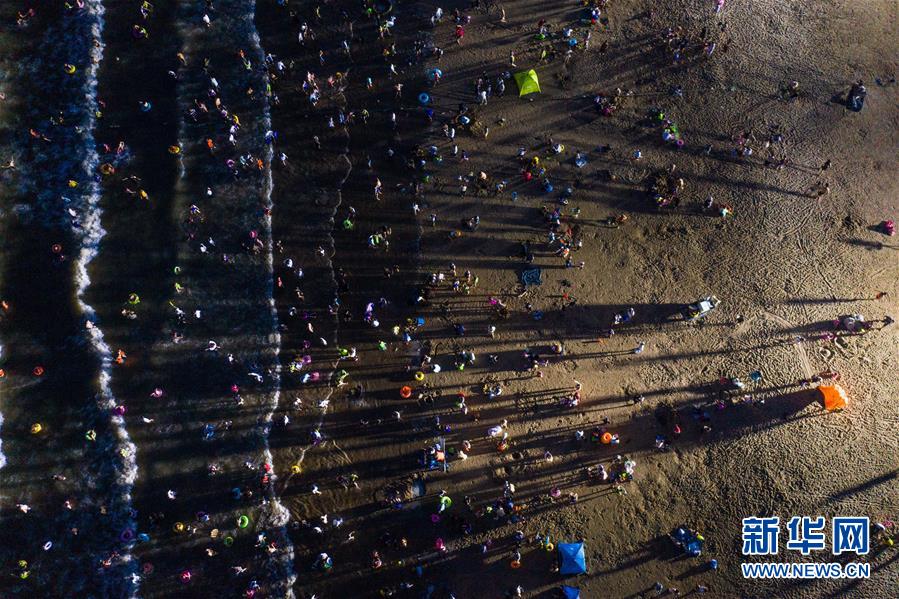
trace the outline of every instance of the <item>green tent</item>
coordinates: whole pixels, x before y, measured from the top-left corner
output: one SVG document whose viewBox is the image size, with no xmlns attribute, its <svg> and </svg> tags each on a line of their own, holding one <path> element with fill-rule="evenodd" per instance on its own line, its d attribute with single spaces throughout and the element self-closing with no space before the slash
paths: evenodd
<svg viewBox="0 0 899 599">
<path fill-rule="evenodd" d="M 536 71 L 532 69 L 527 71 L 522 71 L 514 74 L 514 78 L 520 90 L 519 96 L 523 96 L 531 93 L 540 92 L 539 80 Z"/>
</svg>

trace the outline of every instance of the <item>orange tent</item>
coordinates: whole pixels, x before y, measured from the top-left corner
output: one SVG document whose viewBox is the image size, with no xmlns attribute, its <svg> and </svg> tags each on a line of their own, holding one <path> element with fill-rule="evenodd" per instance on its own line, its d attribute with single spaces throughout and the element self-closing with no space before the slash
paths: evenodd
<svg viewBox="0 0 899 599">
<path fill-rule="evenodd" d="M 817 386 L 817 389 L 821 395 L 825 410 L 832 411 L 842 410 L 846 408 L 848 404 L 848 397 L 844 389 L 838 385 Z"/>
</svg>

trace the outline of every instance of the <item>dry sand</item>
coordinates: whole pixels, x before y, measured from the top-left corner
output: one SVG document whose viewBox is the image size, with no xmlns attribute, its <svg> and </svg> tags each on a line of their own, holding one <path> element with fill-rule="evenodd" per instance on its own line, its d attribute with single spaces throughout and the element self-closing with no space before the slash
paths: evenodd
<svg viewBox="0 0 899 599">
<path fill-rule="evenodd" d="M 533 35 L 540 17 L 559 31 L 582 15 L 574 3 L 505 2 L 506 24 L 496 11 L 474 11 L 461 48 L 452 44 L 452 25 L 444 23 L 434 33 L 445 78 L 433 92 L 439 116 L 466 101 L 490 132 L 486 140 L 460 130 L 455 141 L 472 159 L 459 164 L 435 120 L 430 136 L 445 158 L 435 172 L 442 191 L 428 189 L 421 213 L 421 276 L 455 265 L 480 277 L 470 296 L 438 290 L 424 330 L 444 371 L 426 380 L 443 395 L 435 407 L 420 409 L 398 398 L 410 349 L 393 343 L 394 359 L 348 366 L 350 381 L 365 385 L 363 402 L 335 396 L 324 422 L 325 444 L 305 453 L 304 481 L 327 481 L 337 473 L 356 471 L 362 476 L 362 493 L 348 493 L 332 483 L 322 497 L 302 493 L 288 502 L 297 519 L 348 513 L 358 541 L 334 550 L 337 571 L 302 588 L 372 588 L 407 575 L 408 567 L 371 572 L 367 552 L 378 547 L 388 563 L 432 552 L 435 536 L 447 537 L 450 549 L 426 574 L 461 597 L 495 597 L 520 582 L 529 597 L 541 596 L 559 584 L 546 555 L 529 546 L 519 571 L 508 568 L 513 530 L 587 540 L 590 574 L 577 580 L 586 597 L 635 597 L 659 580 L 686 593 L 702 582 L 714 596 L 889 596 L 896 587 L 895 553 L 871 556 L 873 577 L 867 582 L 749 583 L 740 577 L 740 519 L 752 515 L 867 515 L 878 521 L 896 516 L 896 380 L 897 339 L 893 328 L 832 343 L 816 339 L 832 318 L 857 311 L 872 319 L 897 312 L 897 244 L 871 228 L 896 213 L 896 87 L 873 84 L 874 76 L 886 81 L 895 73 L 896 9 L 892 2 L 824 3 L 730 2 L 716 19 L 713 2 L 615 2 L 608 8 L 609 27 L 593 33 L 589 52 L 576 51 L 566 73 L 562 57 L 542 62 Z M 546 248 L 541 205 L 552 206 L 558 193 L 541 195 L 536 184 L 522 185 L 515 156 L 520 146 L 545 157 L 549 136 L 566 147 L 563 154 L 546 162 L 556 191 L 572 185 L 584 243 L 572 259 L 587 262 L 584 270 L 568 269 Z M 417 452 L 433 441 L 435 414 L 452 423 L 451 446 L 469 438 L 475 444 L 467 461 L 453 461 L 450 473 L 426 473 L 428 496 L 421 509 L 398 514 L 371 508 L 379 489 L 414 472 Z M 516 484 L 526 523 L 461 536 L 451 523 L 426 531 L 438 491 L 445 488 L 459 505 L 466 494 L 480 507 L 500 496 L 505 479 Z M 520 100 L 511 81 L 504 96 L 477 108 L 473 80 L 506 71 L 511 49 L 520 68 L 536 67 L 544 92 Z M 826 414 L 803 393 L 798 381 L 827 370 L 839 371 L 853 402 L 846 413 Z M 662 48 L 665 28 L 675 25 L 696 36 L 704 26 L 718 45 L 712 57 L 674 66 Z M 604 486 L 586 485 L 584 467 L 608 462 L 618 452 L 637 460 L 637 476 L 622 497 Z M 711 407 L 721 375 L 742 377 L 760 369 L 765 379 L 749 391 L 765 404 L 742 405 L 735 396 L 721 412 Z M 657 211 L 647 189 L 652 175 L 673 165 L 686 184 L 679 209 Z M 682 523 L 697 528 L 709 539 L 703 560 L 673 560 L 665 535 Z M 455 177 L 484 170 L 495 180 L 507 178 L 520 197 L 460 195 Z M 711 292 L 723 300 L 720 308 L 699 325 L 661 321 L 669 310 Z M 663 404 L 680 409 L 684 433 L 668 453 L 653 452 L 654 435 L 670 433 L 657 417 Z M 545 350 L 551 342 L 563 342 L 566 353 L 533 379 L 522 373 L 524 347 Z M 521 241 L 530 241 L 545 282 L 518 298 Z M 656 106 L 678 124 L 688 144 L 680 153 L 662 144 L 659 127 L 648 117 Z M 573 442 L 574 431 L 599 427 L 604 417 L 623 440 L 618 448 Z M 858 115 L 831 100 L 860 77 L 869 85 L 868 104 Z M 609 117 L 596 115 L 591 98 L 618 88 L 628 95 L 621 109 Z M 507 417 L 513 445 L 502 455 L 483 439 L 487 429 Z M 634 305 L 636 320 L 611 339 L 600 338 L 613 313 Z M 560 410 L 553 400 L 576 379 L 584 384 L 584 399 L 576 409 Z M 451 368 L 453 347 L 470 347 L 479 354 L 477 367 L 458 373 Z M 732 137 L 741 130 L 753 131 L 753 157 L 731 158 Z M 770 156 L 789 160 L 785 169 L 766 168 L 763 143 L 772 132 L 784 135 Z M 577 506 L 541 502 L 552 485 L 580 494 Z M 377 537 L 385 530 L 410 537 L 409 550 L 387 550 Z M 702 214 L 702 202 L 709 196 L 733 208 L 733 218 Z M 452 242 L 447 234 L 475 214 L 482 220 L 478 230 Z M 388 191 L 384 211 L 410 211 L 411 198 Z M 711 415 L 711 432 L 702 435 L 690 406 L 703 406 Z M 504 298 L 512 316 L 498 319 L 487 304 L 489 294 Z M 778 100 L 778 88 L 791 80 L 801 82 L 798 100 Z M 480 387 L 489 380 L 505 381 L 503 396 L 489 401 Z M 460 391 L 480 422 L 458 415 L 452 404 Z M 804 193 L 817 182 L 828 182 L 831 192 L 816 200 Z M 618 229 L 602 227 L 602 220 L 623 213 L 630 219 Z M 365 253 L 335 262 L 354 274 Z M 572 164 L 576 151 L 587 152 L 589 164 L 580 170 Z M 722 565 L 716 575 L 699 568 L 711 556 Z M 494 549 L 483 559 L 477 544 L 493 537 Z M 298 541 L 311 551 L 320 543 L 302 532 Z M 620 355 L 641 341 L 648 345 L 641 355 Z M 370 229 L 390 221 L 377 214 L 364 223 Z M 452 323 L 465 323 L 466 338 L 454 338 Z M 528 304 L 545 315 L 537 322 L 526 312 Z M 578 303 L 562 311 L 564 292 Z M 361 188 L 355 206 L 372 202 Z M 401 306 L 386 320 L 390 326 L 406 309 Z M 392 410 L 402 410 L 402 423 L 390 422 Z M 489 323 L 498 327 L 495 340 L 485 335 Z M 486 363 L 489 352 L 500 356 L 496 367 Z M 628 400 L 639 393 L 647 398 L 641 406 Z M 669 93 L 673 85 L 683 87 L 682 99 Z M 798 559 L 782 549 L 781 561 Z M 407 84 L 407 98 L 420 90 Z M 426 218 L 438 214 L 435 229 Z"/>
</svg>

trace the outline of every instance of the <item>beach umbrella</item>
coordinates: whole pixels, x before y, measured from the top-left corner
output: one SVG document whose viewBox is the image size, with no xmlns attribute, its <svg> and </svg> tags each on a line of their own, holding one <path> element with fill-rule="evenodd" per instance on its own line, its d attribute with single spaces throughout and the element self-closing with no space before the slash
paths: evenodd
<svg viewBox="0 0 899 599">
<path fill-rule="evenodd" d="M 535 70 L 531 69 L 530 70 L 517 72 L 513 76 L 519 88 L 519 97 L 533 93 L 538 93 L 541 91 L 537 74 Z"/>
<path fill-rule="evenodd" d="M 581 574 L 586 573 L 585 551 L 583 542 L 578 542 L 574 543 L 561 543 L 557 545 L 559 561 L 559 573 L 563 575 Z"/>
<path fill-rule="evenodd" d="M 575 587 L 567 586 L 562 586 L 563 595 L 565 599 L 579 599 L 580 595 L 580 589 Z"/>
<path fill-rule="evenodd" d="M 817 389 L 821 396 L 825 410 L 830 411 L 838 411 L 846 408 L 848 404 L 848 396 L 842 386 L 836 385 L 826 385 L 818 386 Z"/>
</svg>

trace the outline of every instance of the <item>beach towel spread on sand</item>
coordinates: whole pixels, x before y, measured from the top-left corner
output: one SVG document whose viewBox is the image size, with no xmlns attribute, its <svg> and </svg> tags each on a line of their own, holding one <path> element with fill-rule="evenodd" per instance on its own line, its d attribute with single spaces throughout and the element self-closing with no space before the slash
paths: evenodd
<svg viewBox="0 0 899 599">
<path fill-rule="evenodd" d="M 538 93 L 541 91 L 537 74 L 535 70 L 531 69 L 527 71 L 522 71 L 514 74 L 514 78 L 519 88 L 520 94 L 519 92 L 519 97 L 533 93 Z"/>
<path fill-rule="evenodd" d="M 520 280 L 526 287 L 532 285 L 539 285 L 542 283 L 541 276 L 541 269 L 537 268 L 534 268 L 523 271 L 520 276 Z"/>
</svg>

